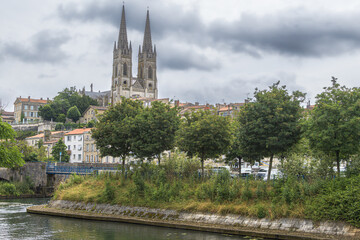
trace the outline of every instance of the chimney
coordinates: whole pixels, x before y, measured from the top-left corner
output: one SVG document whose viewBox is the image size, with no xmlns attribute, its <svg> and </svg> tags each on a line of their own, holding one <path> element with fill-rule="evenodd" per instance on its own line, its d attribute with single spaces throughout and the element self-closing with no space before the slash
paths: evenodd
<svg viewBox="0 0 360 240">
<path fill-rule="evenodd" d="M 43 100 L 42 96 L 40 99 L 41 100 Z"/>
<path fill-rule="evenodd" d="M 30 96 L 28 96 L 28 100 L 30 103 Z"/>
<path fill-rule="evenodd" d="M 93 84 L 92 82 L 90 86 L 91 92 L 93 92 Z"/>
<path fill-rule="evenodd" d="M 199 106 L 199 102 L 195 102 L 195 106 Z"/>
<path fill-rule="evenodd" d="M 47 101 L 49 101 L 49 98 L 47 96 Z"/>
<path fill-rule="evenodd" d="M 178 107 L 179 107 L 179 100 L 175 100 L 175 106 Z"/>
</svg>

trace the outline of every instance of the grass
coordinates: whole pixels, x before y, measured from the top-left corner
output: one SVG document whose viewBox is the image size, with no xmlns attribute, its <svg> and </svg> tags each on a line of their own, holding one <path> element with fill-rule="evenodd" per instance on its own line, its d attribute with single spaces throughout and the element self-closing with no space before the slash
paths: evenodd
<svg viewBox="0 0 360 240">
<path fill-rule="evenodd" d="M 7 196 L 19 196 L 25 194 L 34 194 L 34 190 L 33 192 L 34 187 L 31 181 L 27 178 L 26 178 L 24 182 L 1 182 L 0 180 L 0 195 Z"/>
</svg>

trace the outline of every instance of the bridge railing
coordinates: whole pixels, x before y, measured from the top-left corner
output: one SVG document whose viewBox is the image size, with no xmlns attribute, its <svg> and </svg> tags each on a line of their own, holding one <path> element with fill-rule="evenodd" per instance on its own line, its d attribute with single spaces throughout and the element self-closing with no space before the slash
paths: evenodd
<svg viewBox="0 0 360 240">
<path fill-rule="evenodd" d="M 84 175 L 91 174 L 100 170 L 113 171 L 119 169 L 112 167 L 102 167 L 82 166 L 58 166 L 54 164 L 47 164 L 46 169 L 46 173 L 49 174 L 71 174 Z"/>
</svg>

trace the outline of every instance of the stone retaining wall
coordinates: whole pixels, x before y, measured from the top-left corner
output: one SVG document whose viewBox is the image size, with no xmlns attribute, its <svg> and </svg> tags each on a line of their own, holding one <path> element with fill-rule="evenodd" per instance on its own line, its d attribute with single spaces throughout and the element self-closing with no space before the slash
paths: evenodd
<svg viewBox="0 0 360 240">
<path fill-rule="evenodd" d="M 139 217 L 143 219 L 155 219 L 167 221 L 173 221 L 191 223 L 201 223 L 235 227 L 239 226 L 244 227 L 248 227 L 261 229 L 278 230 L 298 232 L 344 236 L 358 236 L 360 230 L 346 223 L 329 221 L 316 223 L 310 220 L 298 219 L 288 219 L 284 218 L 275 220 L 244 217 L 237 215 L 224 215 L 197 213 L 179 212 L 175 210 L 154 209 L 142 207 L 132 207 L 116 205 L 76 202 L 60 200 L 54 200 L 49 203 L 48 207 L 58 209 L 79 210 L 96 213 L 111 215 L 135 217 Z"/>
</svg>

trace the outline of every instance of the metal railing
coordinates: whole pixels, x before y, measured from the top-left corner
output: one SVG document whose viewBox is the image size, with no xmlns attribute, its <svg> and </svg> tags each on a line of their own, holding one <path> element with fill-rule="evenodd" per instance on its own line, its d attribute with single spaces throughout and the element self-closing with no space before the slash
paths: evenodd
<svg viewBox="0 0 360 240">
<path fill-rule="evenodd" d="M 82 166 L 58 166 L 54 164 L 47 164 L 46 167 L 46 173 L 49 174 L 62 174 L 67 175 L 69 174 L 86 175 L 98 172 L 99 170 L 112 171 L 118 170 L 117 168 L 111 167 L 102 167 Z"/>
</svg>

